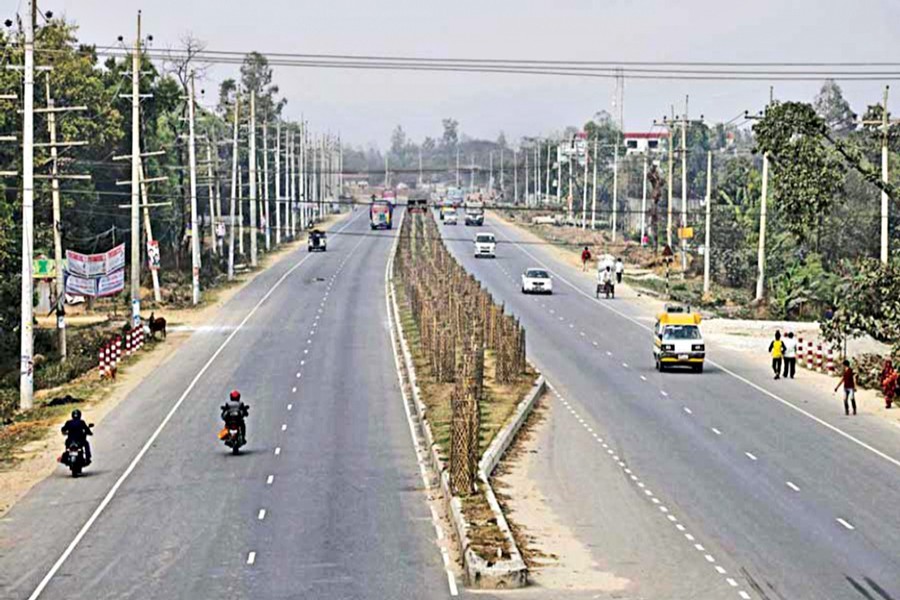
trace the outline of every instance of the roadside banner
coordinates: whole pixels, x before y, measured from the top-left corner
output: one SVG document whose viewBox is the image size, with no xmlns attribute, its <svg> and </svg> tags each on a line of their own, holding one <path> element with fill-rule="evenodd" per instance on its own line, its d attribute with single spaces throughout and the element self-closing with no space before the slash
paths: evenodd
<svg viewBox="0 0 900 600">
<path fill-rule="evenodd" d="M 66 276 L 65 283 L 65 287 L 66 293 L 73 295 L 88 296 L 96 296 L 96 280 L 92 278 L 87 278 L 70 273 Z"/>
<path fill-rule="evenodd" d="M 157 240 L 151 240 L 147 242 L 148 265 L 151 270 L 158 270 L 160 267 L 160 254 L 159 245 Z M 123 265 L 124 267 L 124 260 Z"/>
<path fill-rule="evenodd" d="M 54 279 L 56 276 L 56 267 L 55 260 L 43 256 L 39 256 L 33 260 L 33 277 L 36 279 Z"/>
<path fill-rule="evenodd" d="M 98 254 L 84 254 L 69 250 L 65 251 L 68 261 L 68 270 L 71 274 L 83 277 L 97 277 L 111 273 L 125 266 L 125 247 L 124 243 L 106 252 Z"/>
<path fill-rule="evenodd" d="M 102 276 L 97 279 L 97 290 L 96 295 L 101 297 L 116 294 L 124 290 L 125 274 L 125 269 L 123 268 L 110 274 Z"/>
</svg>

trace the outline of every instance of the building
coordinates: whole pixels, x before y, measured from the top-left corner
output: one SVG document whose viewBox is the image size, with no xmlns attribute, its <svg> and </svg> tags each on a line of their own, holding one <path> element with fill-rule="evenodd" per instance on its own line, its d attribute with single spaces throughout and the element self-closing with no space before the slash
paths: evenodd
<svg viewBox="0 0 900 600">
<path fill-rule="evenodd" d="M 626 132 L 624 135 L 624 142 L 627 154 L 648 152 L 658 152 L 662 150 L 662 143 L 665 139 L 667 134 L 663 132 Z"/>
</svg>

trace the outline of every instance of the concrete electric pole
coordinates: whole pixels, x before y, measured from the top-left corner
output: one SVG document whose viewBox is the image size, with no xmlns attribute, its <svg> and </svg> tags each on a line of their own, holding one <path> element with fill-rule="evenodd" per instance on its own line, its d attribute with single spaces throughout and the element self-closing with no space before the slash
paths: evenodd
<svg viewBox="0 0 900 600">
<path fill-rule="evenodd" d="M 250 201 L 249 205 L 250 217 L 250 229 L 251 267 L 258 267 L 258 237 L 257 208 L 257 183 L 256 179 L 257 173 L 256 140 L 255 90 L 250 90 L 250 113 L 249 138 L 249 187 Z"/>
</svg>

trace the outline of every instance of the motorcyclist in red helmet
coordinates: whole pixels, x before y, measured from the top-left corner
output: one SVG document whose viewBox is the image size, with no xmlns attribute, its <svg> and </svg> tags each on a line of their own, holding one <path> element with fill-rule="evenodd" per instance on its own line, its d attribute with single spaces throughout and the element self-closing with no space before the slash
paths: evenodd
<svg viewBox="0 0 900 600">
<path fill-rule="evenodd" d="M 226 425 L 231 421 L 237 422 L 242 440 L 246 440 L 246 429 L 245 418 L 249 413 L 249 405 L 242 402 L 240 392 L 236 389 L 231 391 L 229 399 L 225 404 L 221 406 L 221 416 Z"/>
</svg>

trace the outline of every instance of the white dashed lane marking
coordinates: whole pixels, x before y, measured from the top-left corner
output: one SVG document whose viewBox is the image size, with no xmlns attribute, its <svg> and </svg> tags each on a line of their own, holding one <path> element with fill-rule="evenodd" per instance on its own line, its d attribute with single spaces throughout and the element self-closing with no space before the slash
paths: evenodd
<svg viewBox="0 0 900 600">
<path fill-rule="evenodd" d="M 717 435 L 721 436 L 722 434 L 722 432 L 718 429 L 712 426 L 711 431 Z"/>
<path fill-rule="evenodd" d="M 267 477 L 266 484 L 268 485 L 272 485 L 274 481 L 274 475 L 270 475 Z"/>
<path fill-rule="evenodd" d="M 756 456 L 753 454 L 749 452 L 744 452 L 745 456 L 751 460 L 753 461 L 757 461 L 758 460 Z"/>
<path fill-rule="evenodd" d="M 787 481 L 785 485 L 794 491 L 799 493 L 800 489 L 797 485 L 790 481 Z"/>
<path fill-rule="evenodd" d="M 266 510 L 264 509 L 260 509 L 258 513 L 258 520 L 264 520 L 264 519 L 266 515 Z"/>
<path fill-rule="evenodd" d="M 281 452 L 281 448 L 280 447 L 276 447 L 274 451 L 274 455 L 277 456 L 279 456 Z"/>
<path fill-rule="evenodd" d="M 838 523 L 842 525 L 844 527 L 849 530 L 854 530 L 855 528 L 854 526 L 844 519 L 840 517 L 836 519 Z"/>
<path fill-rule="evenodd" d="M 256 556 L 256 552 L 250 551 L 247 558 L 246 564 L 251 565 L 255 564 Z"/>
<path fill-rule="evenodd" d="M 692 544 L 694 549 L 702 553 L 706 563 L 712 564 L 718 574 L 723 576 L 727 574 L 726 569 L 717 564 L 716 558 L 701 544 L 697 542 L 695 536 L 688 532 L 675 515 L 671 514 L 670 509 L 661 502 L 632 471 L 616 452 L 595 433 L 592 428 L 571 404 L 551 385 L 550 388 L 553 393 L 573 416 L 580 425 L 588 431 L 623 471 L 638 488 L 643 490 L 644 494 L 679 532 Z M 738 587 L 737 581 L 729 577 L 725 581 L 732 587 Z M 750 598 L 749 594 L 741 590 L 737 592 L 743 600 Z M 852 525 L 841 519 L 837 520 L 848 529 L 852 529 Z M 682 407 L 686 413 L 692 414 L 690 407 Z M 717 435 L 722 434 L 717 429 L 712 428 Z M 666 392 L 660 391 L 663 395 L 667 396 Z M 622 365 L 627 367 L 626 362 Z"/>
</svg>

